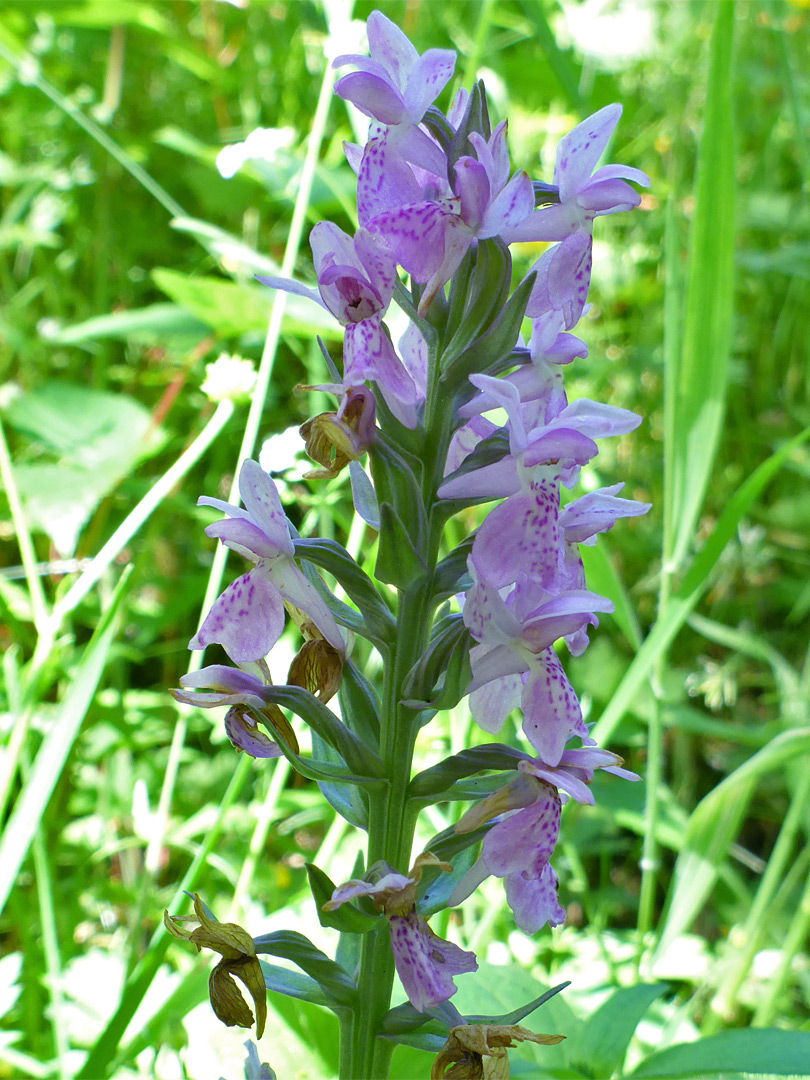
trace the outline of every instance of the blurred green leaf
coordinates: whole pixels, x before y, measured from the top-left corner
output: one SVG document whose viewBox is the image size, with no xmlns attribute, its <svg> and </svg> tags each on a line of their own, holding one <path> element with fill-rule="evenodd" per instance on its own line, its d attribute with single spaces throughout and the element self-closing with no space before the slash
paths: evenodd
<svg viewBox="0 0 810 1080">
<path fill-rule="evenodd" d="M 687 1080 L 692 1077 L 708 1080 L 736 1080 L 743 1077 L 806 1076 L 810 1053 L 810 1033 L 772 1029 L 729 1030 L 688 1044 L 672 1046 L 648 1057 L 629 1075 L 635 1079 L 670 1078 L 674 1080 Z"/>
<path fill-rule="evenodd" d="M 9 423 L 29 439 L 28 455 L 33 461 L 17 461 L 14 472 L 31 528 L 45 532 L 62 555 L 72 555 L 81 531 L 100 502 L 139 462 L 157 451 L 163 442 L 161 433 L 151 426 L 150 412 L 132 398 L 63 382 L 50 382 L 10 402 L 6 414 Z M 43 456 L 56 461 L 35 460 Z"/>
</svg>

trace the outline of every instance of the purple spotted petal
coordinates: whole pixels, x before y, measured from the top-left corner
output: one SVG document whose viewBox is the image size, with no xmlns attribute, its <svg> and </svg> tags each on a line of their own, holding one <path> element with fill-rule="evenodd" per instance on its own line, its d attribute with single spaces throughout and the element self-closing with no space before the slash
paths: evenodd
<svg viewBox="0 0 810 1080">
<path fill-rule="evenodd" d="M 546 864 L 538 877 L 529 877 L 519 873 L 508 876 L 505 881 L 507 901 L 513 913 L 515 922 L 518 928 L 528 935 L 533 935 L 547 924 L 553 926 L 559 925 L 565 920 L 565 911 L 559 903 L 557 892 L 558 878 L 552 867 Z"/>
<path fill-rule="evenodd" d="M 531 181 L 526 173 L 520 172 L 515 174 L 509 182 L 494 199 L 486 210 L 478 235 L 483 238 L 502 234 L 511 229 L 516 228 L 534 211 L 534 195 Z"/>
<path fill-rule="evenodd" d="M 420 123 L 426 110 L 438 96 L 453 74 L 457 54 L 450 50 L 430 49 L 421 55 L 409 74 L 403 95 L 408 114 L 414 123 Z"/>
<path fill-rule="evenodd" d="M 407 37 L 399 27 L 376 9 L 369 16 L 366 23 L 369 48 L 372 59 L 384 69 L 394 85 L 401 89 L 405 88 L 409 75 L 419 60 L 419 54 Z"/>
<path fill-rule="evenodd" d="M 280 554 L 292 555 L 294 549 L 289 533 L 288 523 L 275 485 L 269 476 L 256 461 L 247 458 L 242 465 L 239 476 L 239 490 L 243 502 L 252 519 Z"/>
<path fill-rule="evenodd" d="M 515 581 L 520 570 L 546 588 L 550 588 L 556 580 L 561 542 L 558 520 L 559 494 L 558 475 L 552 471 L 550 476 L 539 478 L 532 486 L 530 493 L 512 496 L 491 511 L 479 529 L 472 547 L 472 559 L 483 578 L 497 589 Z"/>
<path fill-rule="evenodd" d="M 226 733 L 233 746 L 254 758 L 269 759 L 281 757 L 282 752 L 278 744 L 264 733 L 250 714 L 239 708 L 231 708 L 226 715 L 224 723 Z"/>
<path fill-rule="evenodd" d="M 476 970 L 478 966 L 474 954 L 434 935 L 423 918 L 412 912 L 407 917 L 393 916 L 389 919 L 392 952 L 395 966 L 401 982 L 411 1004 L 420 1013 L 450 998 L 457 991 L 452 976 Z"/>
<path fill-rule="evenodd" d="M 383 212 L 420 201 L 422 194 L 410 166 L 394 145 L 388 134 L 369 139 L 363 151 L 358 173 L 357 194 L 358 219 L 362 225 Z"/>
<path fill-rule="evenodd" d="M 553 649 L 549 648 L 531 666 L 523 690 L 521 705 L 523 713 L 523 731 L 542 760 L 555 766 L 560 760 L 567 742 L 574 735 L 587 737 L 587 729 L 583 722 L 581 710 L 576 694 L 571 686 Z"/>
<path fill-rule="evenodd" d="M 498 822 L 484 837 L 481 854 L 490 872 L 500 877 L 525 871 L 538 873 L 551 857 L 558 837 L 560 822 L 560 800 L 557 791 L 549 785 L 539 784 L 541 791 L 536 802 Z"/>
<path fill-rule="evenodd" d="M 561 200 L 565 201 L 575 196 L 576 192 L 586 183 L 594 169 L 621 115 L 622 107 L 618 104 L 611 104 L 600 110 L 578 125 L 560 141 L 557 147 L 554 172 L 554 184 L 559 187 Z"/>
<path fill-rule="evenodd" d="M 254 661 L 264 658 L 279 638 L 284 627 L 284 605 L 278 590 L 270 581 L 267 569 L 261 564 L 234 581 L 213 604 L 197 634 L 189 643 L 189 649 L 203 649 L 214 643 L 219 643 L 236 663 Z"/>
<path fill-rule="evenodd" d="M 450 204 L 426 201 L 384 212 L 368 222 L 369 229 L 383 236 L 393 251 L 399 264 L 419 283 L 425 284 L 444 261 L 447 236 L 451 231 L 466 228 L 457 213 Z"/>
</svg>

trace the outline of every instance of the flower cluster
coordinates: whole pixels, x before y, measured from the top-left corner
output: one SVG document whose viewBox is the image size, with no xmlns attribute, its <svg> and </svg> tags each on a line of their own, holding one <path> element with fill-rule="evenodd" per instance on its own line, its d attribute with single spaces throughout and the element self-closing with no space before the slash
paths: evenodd
<svg viewBox="0 0 810 1080">
<path fill-rule="evenodd" d="M 597 439 L 632 432 L 641 419 L 627 410 L 587 399 L 567 400 L 561 369 L 588 350 L 572 331 L 587 306 L 594 218 L 637 207 L 646 175 L 624 165 L 597 165 L 622 111 L 611 104 L 576 126 L 559 144 L 551 184 L 510 169 L 505 121 L 491 129 L 483 86 L 458 92 L 445 115 L 433 105 L 454 72 L 455 53 L 432 48 L 420 56 L 394 23 L 375 11 L 367 22 L 370 56 L 342 55 L 334 64 L 355 69 L 337 79 L 335 92 L 370 118 L 366 143 L 345 148 L 357 180 L 357 230 L 351 236 L 332 222 L 317 223 L 310 235 L 316 286 L 265 276 L 263 284 L 307 297 L 330 312 L 344 329 L 342 372 L 326 388 L 340 399 L 336 411 L 315 417 L 301 428 L 309 454 L 321 467 L 309 476 L 330 478 L 368 452 L 372 477 L 352 463 L 355 507 L 380 532 L 377 586 L 335 541 L 299 541 L 289 525 L 273 482 L 254 461 L 244 462 L 239 479 L 244 509 L 206 497 L 199 501 L 227 514 L 205 531 L 254 563 L 214 604 L 189 647 L 222 646 L 239 668 L 214 665 L 184 678 L 178 699 L 203 706 L 228 705 L 227 731 L 236 746 L 259 758 L 286 755 L 316 781 L 337 810 L 378 838 L 368 846 L 379 854 L 397 832 L 374 814 L 395 804 L 373 794 L 398 775 L 394 790 L 415 801 L 429 791 L 439 801 L 457 779 L 476 771 L 512 769 L 511 779 L 460 818 L 454 844 L 486 826 L 480 856 L 449 890 L 448 905 L 460 903 L 490 874 L 502 878 L 517 926 L 528 934 L 564 920 L 551 860 L 565 799 L 593 802 L 590 786 L 596 769 L 634 780 L 619 757 L 594 745 L 561 660 L 560 643 L 578 657 L 611 601 L 587 589 L 579 545 L 592 543 L 620 519 L 645 514 L 648 504 L 621 497 L 621 482 L 572 498 L 566 494 L 598 452 Z M 368 920 L 369 899 L 388 920 L 393 958 L 411 1005 L 421 1013 L 454 994 L 453 976 L 476 968 L 474 955 L 434 936 L 419 909 L 422 868 L 453 872 L 450 863 L 423 852 L 408 875 L 379 857 L 367 874 L 335 888 L 322 908 L 334 918 Z M 467 697 L 474 721 L 493 735 L 518 707 L 530 752 L 482 746 L 465 774 L 452 758 L 411 780 L 410 762 L 385 755 L 392 730 L 417 732 L 440 709 Z M 307 639 L 284 688 L 273 685 L 265 658 L 282 633 L 285 606 Z M 471 539 L 437 568 L 444 523 L 453 512 L 496 501 Z M 381 706 L 351 662 L 352 632 L 367 637 L 391 672 Z M 281 703 L 312 725 L 329 756 L 305 766 Z M 540 241 L 546 247 L 512 294 L 510 243 Z M 393 589 L 419 600 L 424 626 L 392 615 Z M 384 319 L 393 301 L 407 314 L 410 326 L 395 344 Z M 344 673 L 353 680 L 339 718 L 324 707 Z M 332 599 L 315 566 L 336 577 L 354 608 Z M 361 902 L 350 917 L 338 908 L 352 900 Z M 354 785 L 356 799 L 335 794 Z M 492 1054 L 498 1040 L 474 1052 Z M 460 609 L 441 604 L 455 594 Z"/>
</svg>

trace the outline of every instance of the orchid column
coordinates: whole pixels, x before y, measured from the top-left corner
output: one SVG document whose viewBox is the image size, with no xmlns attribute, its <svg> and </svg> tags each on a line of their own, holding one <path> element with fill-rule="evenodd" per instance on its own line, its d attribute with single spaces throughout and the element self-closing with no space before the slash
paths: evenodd
<svg viewBox="0 0 810 1080">
<path fill-rule="evenodd" d="M 341 931 L 340 961 L 327 958 L 301 935 L 263 935 L 234 957 L 215 944 L 238 976 L 241 955 L 273 991 L 306 998 L 336 1012 L 341 1026 L 341 1078 L 384 1077 L 394 1045 L 404 1037 L 438 1054 L 432 1075 L 474 1075 L 483 1057 L 502 1058 L 512 1039 L 554 1040 L 493 1019 L 476 1034 L 450 1003 L 457 976 L 476 970 L 475 955 L 433 935 L 426 919 L 437 910 L 463 902 L 488 875 L 502 878 L 515 922 L 527 934 L 565 919 L 551 862 L 564 800 L 593 801 L 589 786 L 596 768 L 633 780 L 616 755 L 593 745 L 557 645 L 577 657 L 611 602 L 587 589 L 578 548 L 621 518 L 645 513 L 647 505 L 620 497 L 621 482 L 560 505 L 560 486 L 570 488 L 598 451 L 596 439 L 629 433 L 640 421 L 632 412 L 565 395 L 561 369 L 588 350 L 571 332 L 587 302 L 594 218 L 637 206 L 640 196 L 627 182 L 648 183 L 640 171 L 612 164 L 594 170 L 620 115 L 620 106 L 608 106 L 578 126 L 559 145 L 552 184 L 509 170 L 506 121 L 491 129 L 483 85 L 457 94 L 446 115 L 432 105 L 454 73 L 455 53 L 432 49 L 420 56 L 393 23 L 376 11 L 367 23 L 370 56 L 342 56 L 335 63 L 357 69 L 337 80 L 336 92 L 371 118 L 366 145 L 345 147 L 357 176 L 358 230 L 351 236 L 329 221 L 311 230 L 315 287 L 277 278 L 259 279 L 272 288 L 296 292 L 325 307 L 345 329 L 341 370 L 326 356 L 337 406 L 301 428 L 318 478 L 349 466 L 355 510 L 379 535 L 373 579 L 334 541 L 299 538 L 286 520 L 273 482 L 253 461 L 240 474 L 241 508 L 202 498 L 228 516 L 206 530 L 255 564 L 217 600 L 189 647 L 222 646 L 237 668 L 218 663 L 186 678 L 176 697 L 202 706 L 229 705 L 225 728 L 236 748 L 258 757 L 286 756 L 352 825 L 367 832 L 366 859 L 352 880 L 336 886 L 319 867 L 308 868 L 322 922 Z M 420 730 L 467 696 L 473 719 L 494 737 L 511 711 L 520 709 L 526 749 L 494 742 L 469 749 L 413 776 L 414 747 Z M 415 821 L 425 805 L 450 800 L 474 802 L 454 829 L 435 837 L 421 855 L 412 852 Z M 301 632 L 302 645 L 283 685 L 272 680 L 272 647 L 282 631 L 285 607 Z M 448 551 L 444 525 L 458 511 L 497 501 L 475 533 Z M 510 242 L 553 242 L 513 291 Z M 384 684 L 376 689 L 351 658 L 359 635 L 383 658 Z M 221 1020 L 244 1025 L 250 1010 L 238 995 L 212 1001 Z M 297 714 L 312 730 L 312 756 L 302 756 L 285 710 Z M 393 301 L 408 315 L 409 328 L 395 345 L 384 319 Z M 255 954 L 285 955 L 304 971 L 297 981 Z M 319 569 L 338 579 L 350 602 L 340 602 L 325 588 Z M 409 1004 L 389 1009 L 396 972 Z M 197 917 L 212 940 L 219 940 L 209 913 L 200 905 Z M 326 706 L 337 691 L 341 717 Z M 520 335 L 525 317 L 531 320 L 527 344 Z"/>
</svg>

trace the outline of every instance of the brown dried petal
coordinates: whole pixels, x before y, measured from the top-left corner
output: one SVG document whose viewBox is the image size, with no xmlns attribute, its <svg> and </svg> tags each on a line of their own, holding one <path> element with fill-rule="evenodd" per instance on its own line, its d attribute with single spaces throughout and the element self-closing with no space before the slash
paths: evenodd
<svg viewBox="0 0 810 1080">
<path fill-rule="evenodd" d="M 305 642 L 291 663 L 287 679 L 288 684 L 302 687 L 308 690 L 325 704 L 333 697 L 339 688 L 343 660 L 340 653 L 322 638 Z"/>
<path fill-rule="evenodd" d="M 451 1029 L 447 1040 L 434 1061 L 431 1072 L 431 1080 L 506 1080 L 509 1076 L 509 1066 L 506 1048 L 515 1045 L 514 1040 L 518 1042 L 529 1041 L 540 1044 L 553 1045 L 563 1040 L 566 1036 L 536 1034 L 518 1025 L 474 1025 L 470 1024 Z"/>
<path fill-rule="evenodd" d="M 254 1017 L 241 992 L 231 976 L 227 962 L 221 962 L 212 970 L 209 980 L 209 996 L 214 1013 L 226 1026 L 238 1026 L 249 1029 L 254 1024 Z"/>
</svg>

